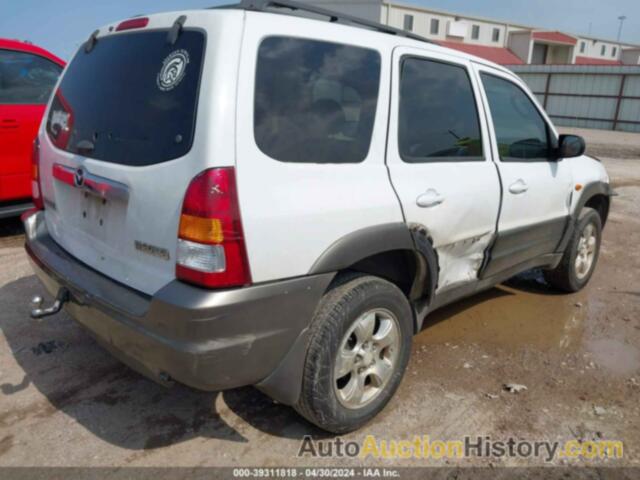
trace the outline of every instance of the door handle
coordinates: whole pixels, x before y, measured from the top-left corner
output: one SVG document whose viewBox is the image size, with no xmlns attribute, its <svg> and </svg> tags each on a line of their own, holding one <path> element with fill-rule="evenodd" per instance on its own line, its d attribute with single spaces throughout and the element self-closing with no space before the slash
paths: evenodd
<svg viewBox="0 0 640 480">
<path fill-rule="evenodd" d="M 509 187 L 509 191 L 513 194 L 520 194 L 524 193 L 528 190 L 528 186 L 524 180 L 523 179 L 519 179 Z"/>
<path fill-rule="evenodd" d="M 436 206 L 441 204 L 444 202 L 445 198 L 441 195 L 434 189 L 428 189 L 425 193 L 421 194 L 416 200 L 417 205 L 422 208 L 428 208 Z"/>
<path fill-rule="evenodd" d="M 9 118 L 5 118 L 5 119 L 0 120 L 0 128 L 7 129 L 13 129 L 18 128 L 18 124 L 17 120 Z"/>
</svg>

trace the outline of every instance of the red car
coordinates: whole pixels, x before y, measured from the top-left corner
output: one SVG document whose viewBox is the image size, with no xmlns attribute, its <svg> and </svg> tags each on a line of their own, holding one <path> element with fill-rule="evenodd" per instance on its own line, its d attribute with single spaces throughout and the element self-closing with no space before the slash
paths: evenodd
<svg viewBox="0 0 640 480">
<path fill-rule="evenodd" d="M 15 216 L 30 208 L 31 186 L 31 160 L 32 146 L 50 95 L 65 65 L 64 61 L 44 49 L 20 41 L 0 39 L 0 218 Z"/>
</svg>

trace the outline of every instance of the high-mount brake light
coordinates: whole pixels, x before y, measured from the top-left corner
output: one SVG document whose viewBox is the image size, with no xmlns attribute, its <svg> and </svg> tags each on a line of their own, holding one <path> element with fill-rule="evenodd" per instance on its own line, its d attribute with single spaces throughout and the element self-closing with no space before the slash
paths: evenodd
<svg viewBox="0 0 640 480">
<path fill-rule="evenodd" d="M 32 187 L 32 200 L 36 209 L 40 210 L 44 210 L 44 202 L 42 196 L 40 177 L 40 143 L 38 137 L 36 137 L 33 143 L 32 150 L 32 179 L 31 183 Z"/>
<path fill-rule="evenodd" d="M 176 275 L 178 279 L 207 288 L 226 288 L 243 286 L 252 283 L 239 208 L 234 167 L 206 169 L 192 180 L 185 195 L 180 222 L 176 266 Z"/>
<path fill-rule="evenodd" d="M 122 22 L 116 27 L 116 31 L 121 31 L 134 29 L 145 28 L 149 22 L 149 18 L 145 17 L 141 17 L 139 18 L 135 18 L 127 20 Z"/>
</svg>

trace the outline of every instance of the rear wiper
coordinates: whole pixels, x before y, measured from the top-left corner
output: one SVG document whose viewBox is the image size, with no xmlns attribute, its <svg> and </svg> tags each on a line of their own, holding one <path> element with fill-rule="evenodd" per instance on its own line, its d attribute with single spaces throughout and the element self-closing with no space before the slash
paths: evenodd
<svg viewBox="0 0 640 480">
<path fill-rule="evenodd" d="M 85 44 L 85 51 L 86 53 L 90 53 L 93 49 L 95 45 L 97 42 L 97 38 L 99 34 L 99 30 L 97 30 L 92 33 L 90 37 Z"/>
<path fill-rule="evenodd" d="M 176 42 L 182 30 L 182 28 L 187 18 L 184 14 L 176 19 L 168 34 L 167 39 L 167 43 L 170 45 L 174 45 Z"/>
<path fill-rule="evenodd" d="M 89 153 L 94 151 L 95 149 L 95 143 L 89 140 L 81 140 L 76 144 L 76 148 L 79 153 L 83 153 L 84 152 Z"/>
</svg>

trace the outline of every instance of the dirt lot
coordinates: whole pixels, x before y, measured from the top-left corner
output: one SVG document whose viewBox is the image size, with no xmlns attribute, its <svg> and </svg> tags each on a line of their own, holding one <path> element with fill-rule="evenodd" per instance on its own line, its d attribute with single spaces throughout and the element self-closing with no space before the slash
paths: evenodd
<svg viewBox="0 0 640 480">
<path fill-rule="evenodd" d="M 594 140 L 591 150 L 603 158 L 620 196 L 616 198 L 605 234 L 599 266 L 588 289 L 571 297 L 552 293 L 533 273 L 434 314 L 416 339 L 407 375 L 392 403 L 372 425 L 342 439 L 361 441 L 370 433 L 381 439 L 410 439 L 427 434 L 433 439 L 459 439 L 467 435 L 534 440 L 611 439 L 624 441 L 624 460 L 596 460 L 597 466 L 640 465 L 640 174 L 640 135 L 587 132 Z M 137 375 L 108 355 L 65 314 L 37 323 L 28 317 L 29 298 L 43 292 L 27 263 L 18 222 L 0 223 L 0 466 L 137 466 L 336 465 L 336 460 L 296 458 L 304 434 L 327 438 L 286 407 L 278 405 L 250 387 L 217 394 L 202 393 L 181 387 L 167 390 Z M 542 465 L 543 459 L 510 460 L 479 458 L 445 461 L 414 459 L 378 462 L 370 458 L 363 463 L 406 466 L 433 465 Z M 528 389 L 516 395 L 503 391 L 502 385 L 509 382 L 527 385 Z M 362 463 L 361 459 L 344 459 L 342 465 Z M 585 460 L 570 460 L 573 465 L 593 464 Z"/>
</svg>

